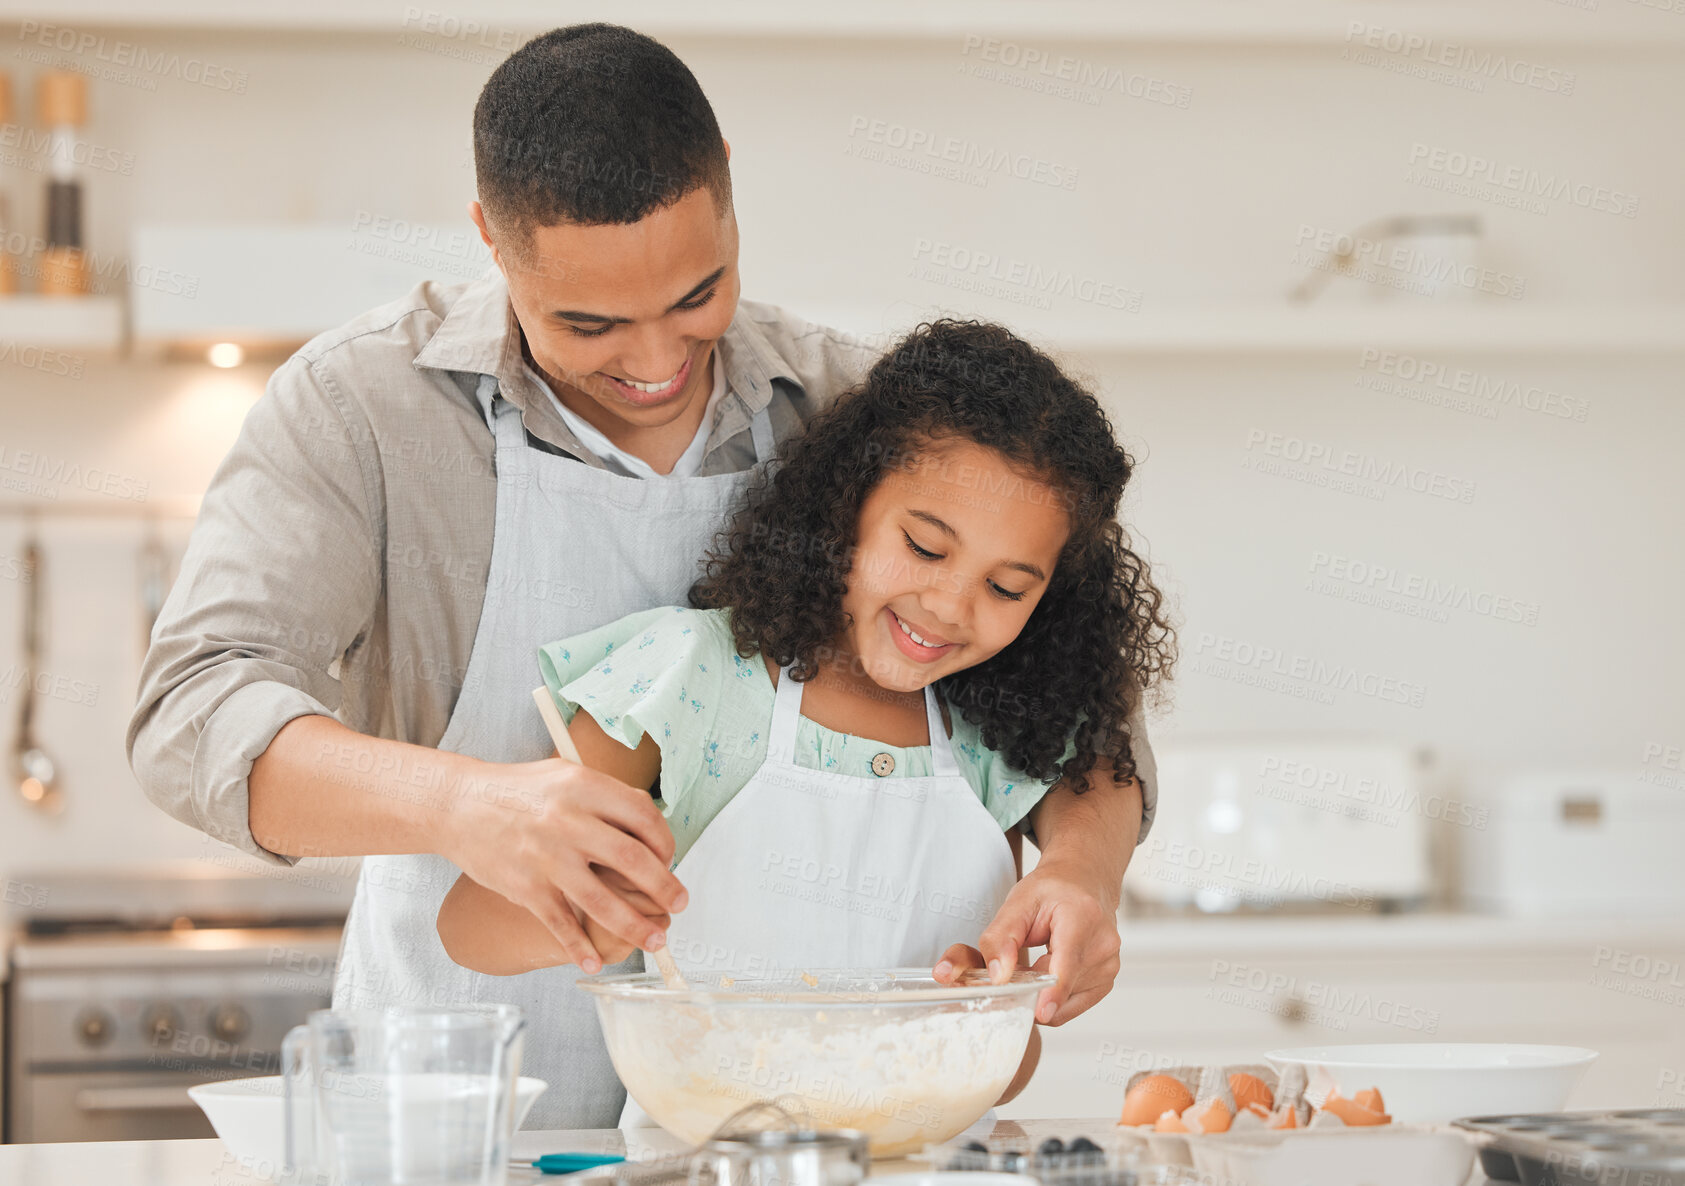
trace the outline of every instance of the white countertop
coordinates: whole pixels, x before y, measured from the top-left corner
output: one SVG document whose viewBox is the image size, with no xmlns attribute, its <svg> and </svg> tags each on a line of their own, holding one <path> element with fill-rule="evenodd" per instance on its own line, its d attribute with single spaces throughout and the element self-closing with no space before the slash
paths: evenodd
<svg viewBox="0 0 1685 1186">
<path fill-rule="evenodd" d="M 240 1159 L 216 1139 L 115 1142 L 53 1143 L 0 1146 L 0 1184 L 7 1186 L 297 1186 L 276 1167 Z M 511 1152 L 512 1158 L 530 1160 L 543 1154 L 559 1152 L 627 1153 L 626 1134 L 618 1129 L 528 1130 L 516 1133 Z M 665 1154 L 683 1148 L 682 1143 L 659 1130 L 651 1130 L 646 1138 L 642 1133 L 634 1141 L 633 1153 Z M 562 1180 L 530 1169 L 510 1169 L 510 1186 L 530 1186 Z M 914 1164 L 903 1161 L 884 1161 L 880 1172 L 897 1172 Z"/>
<path fill-rule="evenodd" d="M 278 1169 L 241 1162 L 216 1139 L 196 1140 L 0 1145 L 0 1182 L 7 1186 L 272 1186 L 286 1186 Z M 617 1128 L 582 1130 L 533 1130 L 516 1133 L 512 1157 L 529 1160 L 542 1154 L 560 1152 L 627 1153 L 626 1134 Z M 1034 1139 L 1110 1122 L 1105 1120 L 1000 1121 L 998 1126 L 1027 1131 Z M 657 1129 L 635 1137 L 633 1152 L 670 1153 L 683 1145 Z M 925 1163 L 891 1158 L 873 1163 L 873 1176 L 927 1169 Z M 536 1186 L 544 1182 L 561 1182 L 528 1169 L 510 1170 L 510 1186 Z M 1479 1172 L 1478 1161 L 1467 1186 L 1484 1186 L 1488 1180 Z"/>
</svg>

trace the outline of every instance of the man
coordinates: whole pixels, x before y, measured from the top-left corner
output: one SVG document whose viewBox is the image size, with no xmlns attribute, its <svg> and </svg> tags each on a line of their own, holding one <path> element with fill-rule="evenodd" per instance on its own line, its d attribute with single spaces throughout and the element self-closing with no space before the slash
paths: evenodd
<svg viewBox="0 0 1685 1186">
<path fill-rule="evenodd" d="M 150 797 L 177 817 L 264 859 L 366 855 L 340 961 L 335 1006 L 515 1001 L 528 1011 L 527 1069 L 552 1084 L 529 1121 L 538 1128 L 614 1125 L 624 1098 L 576 974 L 603 966 L 586 930 L 654 951 L 686 893 L 668 869 L 674 842 L 650 796 L 602 773 L 556 760 L 531 700 L 538 645 L 659 604 L 683 603 L 708 542 L 752 472 L 871 361 L 866 349 L 769 307 L 739 302 L 738 241 L 725 142 L 694 76 L 663 46 L 628 30 L 600 24 L 559 29 L 522 47 L 491 75 L 473 114 L 479 200 L 469 209 L 498 267 L 470 285 L 428 285 L 311 342 L 277 371 L 209 489 L 179 578 L 154 634 L 129 735 L 131 761 Z M 1003 975 L 1023 947 L 1046 944 L 1059 984 L 1041 1000 L 1038 1019 L 1055 1024 L 1077 1015 L 1108 991 L 1118 966 L 1114 915 L 1124 866 L 1151 813 L 1154 785 L 1143 730 L 1136 732 L 1143 784 L 1050 793 L 1029 817 L 1043 855 L 978 942 Z M 459 871 L 539 915 L 578 965 L 497 979 L 468 972 L 447 959 L 433 927 L 439 904 Z"/>
</svg>

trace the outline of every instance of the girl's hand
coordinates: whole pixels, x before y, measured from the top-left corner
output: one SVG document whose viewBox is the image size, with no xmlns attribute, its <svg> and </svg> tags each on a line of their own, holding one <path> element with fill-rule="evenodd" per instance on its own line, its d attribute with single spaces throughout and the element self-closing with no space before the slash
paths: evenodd
<svg viewBox="0 0 1685 1186">
<path fill-rule="evenodd" d="M 596 872 L 606 887 L 619 895 L 626 904 L 643 915 L 649 924 L 665 934 L 671 922 L 670 916 L 626 878 L 612 871 L 598 868 Z M 640 948 L 613 932 L 576 907 L 575 914 L 579 918 L 586 936 L 605 964 L 614 964 L 626 959 Z"/>
<path fill-rule="evenodd" d="M 967 971 L 984 969 L 987 965 L 986 959 L 976 947 L 956 943 L 945 952 L 934 968 L 934 978 L 945 984 L 956 984 Z M 1029 1082 L 1038 1065 L 1042 1046 L 1039 1030 L 1033 1026 L 1025 1054 L 1017 1071 L 1001 1095 L 995 1102 L 996 1106 L 1007 1103 L 1016 1097 Z M 1022 951 L 1018 963 L 1020 969 L 1028 964 Z"/>
<path fill-rule="evenodd" d="M 978 948 L 963 944 L 954 944 L 945 951 L 933 970 L 934 978 L 942 984 L 956 985 L 967 971 L 987 969 L 987 960 Z M 1018 968 L 1028 968 L 1027 953 L 1021 952 L 1018 961 Z"/>
<path fill-rule="evenodd" d="M 571 951 L 558 942 L 552 930 L 527 908 L 462 874 L 444 899 L 435 925 L 446 954 L 459 965 L 488 975 L 509 976 L 577 962 Z M 556 894 L 551 900 L 557 912 L 575 925 L 608 962 L 620 962 L 638 948 L 597 922 L 572 902 Z M 642 920 L 640 927 L 665 930 L 670 920 L 646 895 L 621 875 L 600 869 L 595 872 Z"/>
</svg>

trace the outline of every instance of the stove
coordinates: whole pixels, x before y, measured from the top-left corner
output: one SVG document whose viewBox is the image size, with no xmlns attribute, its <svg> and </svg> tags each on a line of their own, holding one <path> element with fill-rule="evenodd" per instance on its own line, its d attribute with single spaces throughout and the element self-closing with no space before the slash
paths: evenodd
<svg viewBox="0 0 1685 1186">
<path fill-rule="evenodd" d="M 164 873 L 106 873 L 71 877 L 22 875 L 48 906 L 31 910 L 13 930 L 6 1004 L 5 1140 L 12 1142 L 152 1139 L 213 1136 L 209 1124 L 187 1096 L 187 1087 L 212 1080 L 278 1074 L 281 1040 L 312 1009 L 328 1007 L 343 920 L 353 884 L 187 869 Z"/>
</svg>

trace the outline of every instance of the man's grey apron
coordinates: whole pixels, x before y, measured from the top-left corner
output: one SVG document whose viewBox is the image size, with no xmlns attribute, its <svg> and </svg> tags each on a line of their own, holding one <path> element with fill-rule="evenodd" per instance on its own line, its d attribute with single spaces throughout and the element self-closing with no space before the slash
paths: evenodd
<svg viewBox="0 0 1685 1186">
<path fill-rule="evenodd" d="M 540 681 L 537 647 L 657 606 L 686 604 L 688 589 L 701 573 L 702 556 L 748 482 L 775 454 L 770 419 L 765 407 L 751 421 L 757 466 L 736 474 L 652 480 L 627 477 L 529 447 L 519 409 L 498 394 L 495 377 L 482 375 L 477 394 L 495 432 L 497 482 L 495 532 L 483 608 L 461 691 L 438 748 L 493 762 L 536 762 L 555 752 L 530 695 Z M 448 958 L 435 931 L 438 909 L 460 870 L 436 854 L 365 858 L 345 933 L 334 993 L 335 1008 L 461 1005 L 502 1001 L 522 1006 L 528 1020 L 522 1071 L 550 1084 L 525 1122 L 528 1128 L 614 1127 L 626 1096 L 608 1057 L 590 996 L 574 986 L 578 967 L 552 968 L 512 977 L 490 977 L 461 968 Z M 615 970 L 642 970 L 636 953 Z"/>
</svg>

